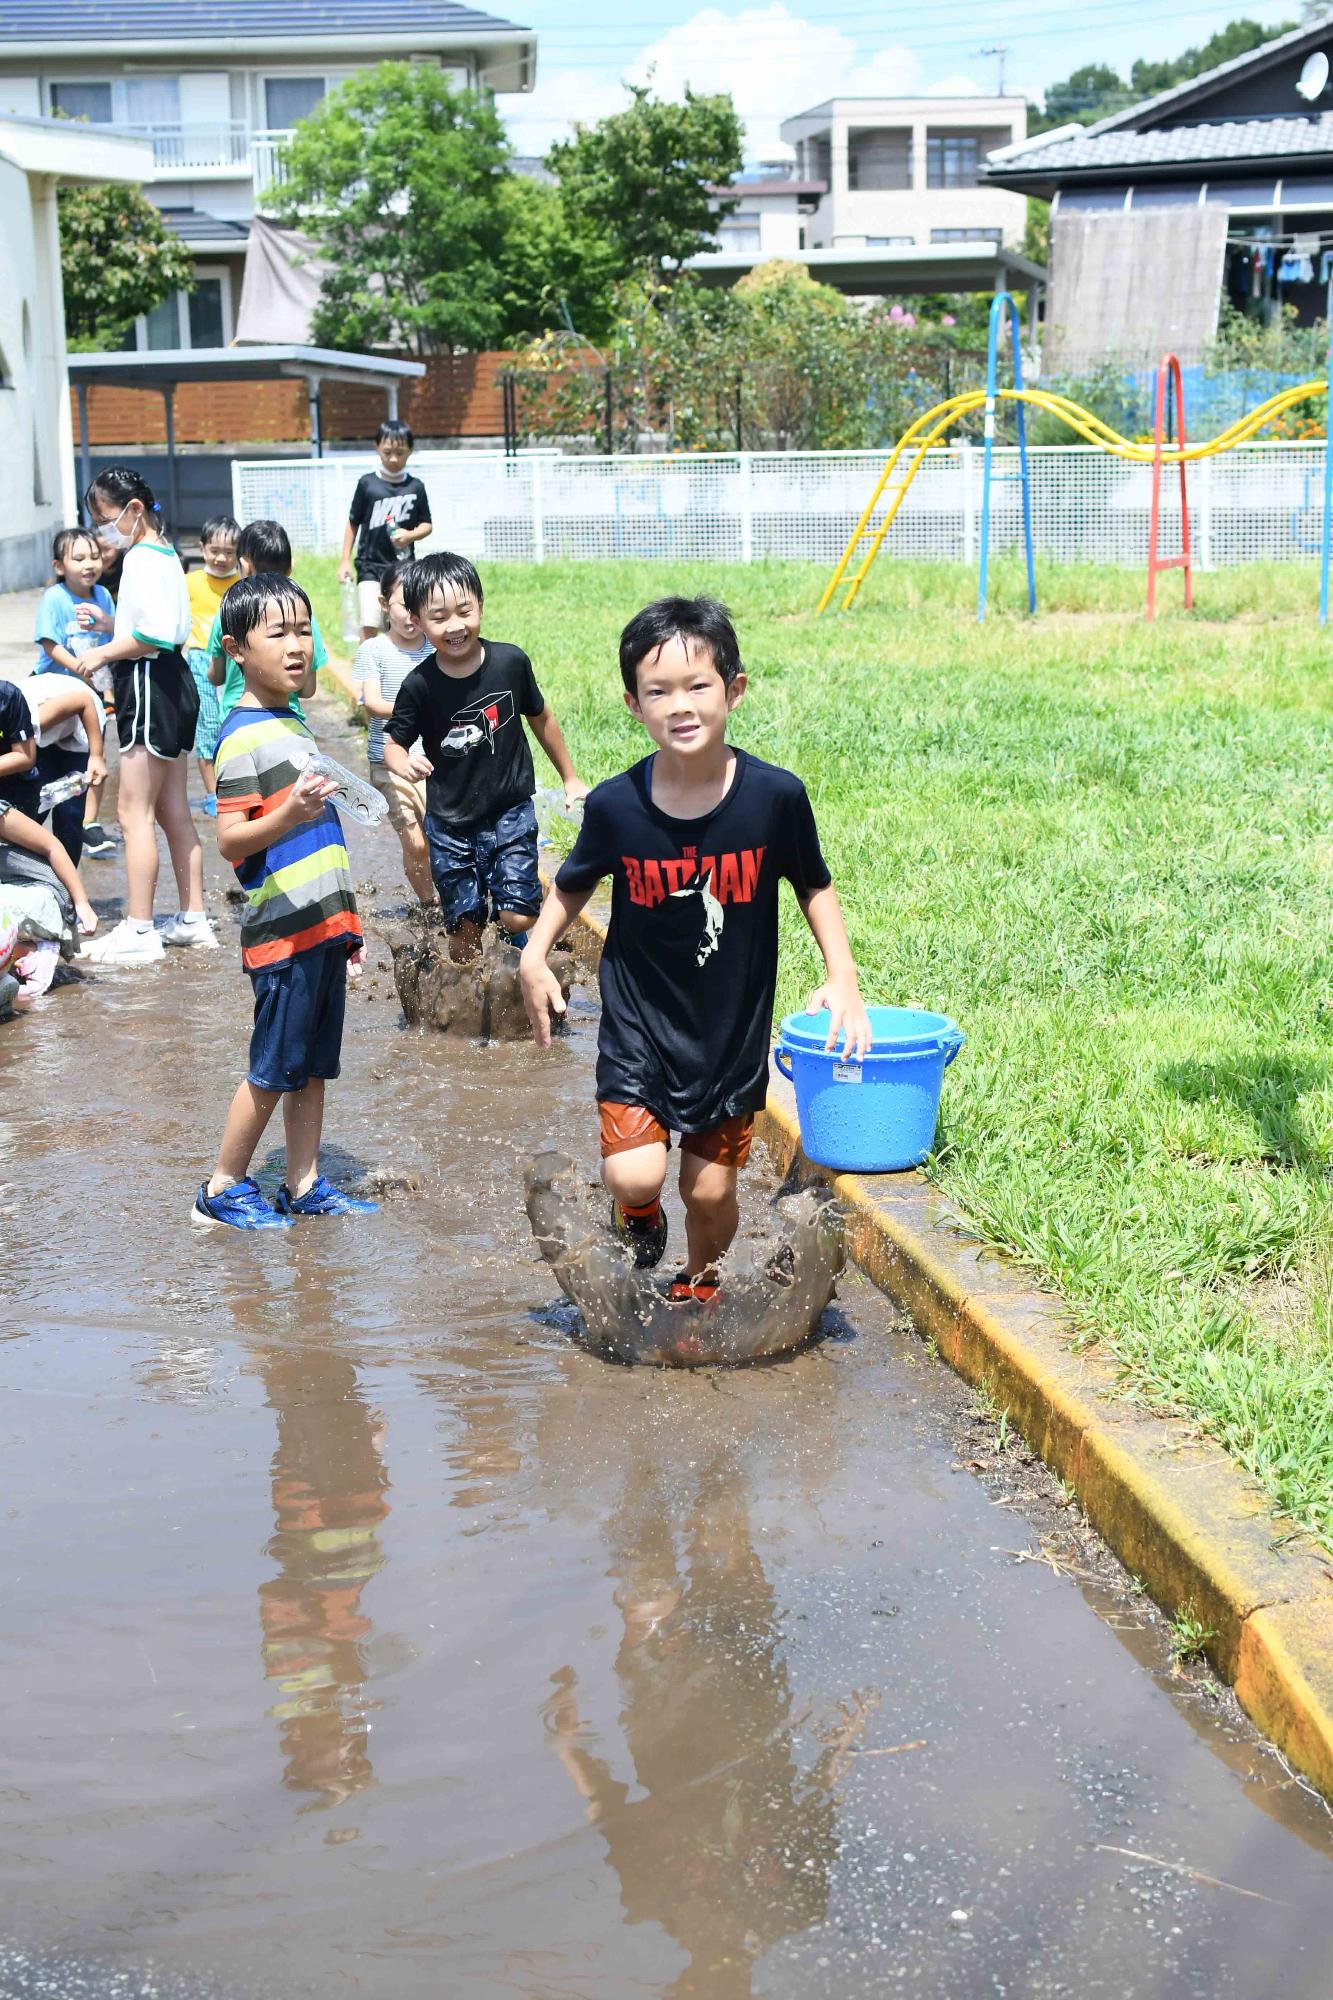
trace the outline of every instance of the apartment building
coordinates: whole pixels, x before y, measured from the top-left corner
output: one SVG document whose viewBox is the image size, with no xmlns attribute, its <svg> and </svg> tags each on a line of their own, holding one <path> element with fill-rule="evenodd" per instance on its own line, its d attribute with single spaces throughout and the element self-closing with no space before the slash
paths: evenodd
<svg viewBox="0 0 1333 2000">
<path fill-rule="evenodd" d="M 536 37 L 532 31 L 453 0 L 313 0 L 165 0 L 154 8 L 117 9 L 97 0 L 7 0 L 0 12 L 0 113 L 74 120 L 99 132 L 145 139 L 152 146 L 153 172 L 144 189 L 193 253 L 194 290 L 175 296 L 137 324 L 132 343 L 143 351 L 224 346 L 232 339 L 251 218 L 282 178 L 282 160 L 294 126 L 344 79 L 387 58 L 437 64 L 462 85 L 506 92 L 531 90 L 535 79 Z M 77 125 L 68 138 L 73 159 L 82 143 Z"/>
<path fill-rule="evenodd" d="M 826 189 L 803 224 L 804 248 L 870 250 L 984 242 L 1015 249 L 1022 243 L 1026 225 L 1026 201 L 980 180 L 988 153 L 1026 138 L 1027 103 L 1022 97 L 835 98 L 782 122 L 781 137 L 796 150 L 795 181 Z"/>
</svg>

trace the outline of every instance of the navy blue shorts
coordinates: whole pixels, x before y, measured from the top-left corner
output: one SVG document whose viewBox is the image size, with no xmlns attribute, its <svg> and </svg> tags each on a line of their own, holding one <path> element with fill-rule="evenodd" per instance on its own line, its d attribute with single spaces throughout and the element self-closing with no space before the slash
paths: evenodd
<svg viewBox="0 0 1333 2000">
<path fill-rule="evenodd" d="M 437 815 L 427 812 L 424 822 L 432 874 L 440 899 L 447 932 L 454 932 L 467 920 L 484 923 L 490 915 L 507 911 L 536 916 L 541 904 L 536 813 L 531 800 L 524 800 L 504 813 L 491 825 L 477 825 L 461 831 Z"/>
<path fill-rule="evenodd" d="M 347 946 L 344 938 L 320 948 L 301 953 L 282 965 L 249 973 L 255 992 L 254 1026 L 251 1039 L 248 1080 L 257 1089 L 280 1092 L 300 1090 L 313 1078 L 330 1080 L 339 1076 L 347 984 Z"/>
</svg>

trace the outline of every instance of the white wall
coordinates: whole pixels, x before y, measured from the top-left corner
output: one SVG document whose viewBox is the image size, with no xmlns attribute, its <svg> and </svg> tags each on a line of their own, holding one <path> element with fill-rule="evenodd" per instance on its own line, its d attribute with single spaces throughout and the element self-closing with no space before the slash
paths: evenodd
<svg viewBox="0 0 1333 2000">
<path fill-rule="evenodd" d="M 0 365 L 6 387 L 0 394 L 0 462 L 6 469 L 0 484 L 0 590 L 27 587 L 47 577 L 50 537 L 63 520 L 72 468 L 67 466 L 70 427 L 67 400 L 60 393 L 64 353 L 58 269 L 51 271 L 54 188 L 45 177 L 33 177 L 0 156 L 0 267 L 7 281 L 0 288 Z"/>
<path fill-rule="evenodd" d="M 37 77 L 0 77 L 0 115 L 6 113 L 27 117 L 41 116 L 41 101 Z"/>
</svg>

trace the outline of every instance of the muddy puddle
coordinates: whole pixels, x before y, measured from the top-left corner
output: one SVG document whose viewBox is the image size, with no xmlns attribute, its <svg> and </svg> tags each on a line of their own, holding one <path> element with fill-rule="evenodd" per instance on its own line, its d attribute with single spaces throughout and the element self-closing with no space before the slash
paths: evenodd
<svg viewBox="0 0 1333 2000">
<path fill-rule="evenodd" d="M 350 1013 L 343 1078 L 330 1092 L 333 1167 L 388 1186 L 381 1216 L 252 1239 L 191 1232 L 187 1216 L 246 1047 L 249 1007 L 217 864 L 210 875 L 226 950 L 66 991 L 0 1035 L 6 1121 L 0 1172 L 6 1291 L 0 1373 L 5 1592 L 0 1689 L 7 1724 L 0 1810 L 0 1994 L 242 1999 L 820 2000 L 826 1995 L 1324 1998 L 1333 1986 L 1333 1824 L 1207 1686 L 1172 1679 L 1162 1623 L 1083 1552 L 1048 1561 L 1059 1495 L 1035 1473 L 1011 1479 L 965 1394 L 856 1275 L 846 1278 L 813 1346 L 743 1371 L 628 1369 L 581 1349 L 523 1211 L 522 1165 L 548 1143 L 594 1170 L 593 1007 L 576 989 L 571 1032 L 542 1061 L 520 1043 L 484 1048 L 403 1027 L 385 950 Z M 370 914 L 398 904 L 392 837 L 350 832 Z M 114 864 L 88 864 L 94 888 L 120 889 Z M 758 1173 L 747 1196 L 751 1221 L 774 1190 Z"/>
</svg>

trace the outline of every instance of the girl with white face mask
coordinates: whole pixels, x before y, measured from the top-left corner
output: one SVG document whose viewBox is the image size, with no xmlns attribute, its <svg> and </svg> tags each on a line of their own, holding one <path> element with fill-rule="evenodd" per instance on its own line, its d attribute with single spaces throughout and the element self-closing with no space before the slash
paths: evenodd
<svg viewBox="0 0 1333 2000">
<path fill-rule="evenodd" d="M 109 467 L 88 488 L 84 503 L 93 529 L 106 556 L 124 550 L 113 637 L 81 658 L 85 671 L 107 664 L 113 672 L 120 757 L 117 811 L 124 838 L 128 889 L 126 918 L 89 950 L 100 964 L 139 967 L 162 959 L 164 944 L 214 946 L 218 943 L 204 912 L 202 853 L 191 819 L 188 798 L 188 757 L 194 742 L 199 696 L 182 650 L 189 634 L 191 611 L 184 572 L 162 526 L 160 510 L 146 481 L 129 467 Z M 157 824 L 165 834 L 179 893 L 179 910 L 158 933 L 152 922 L 158 869 Z"/>
</svg>

